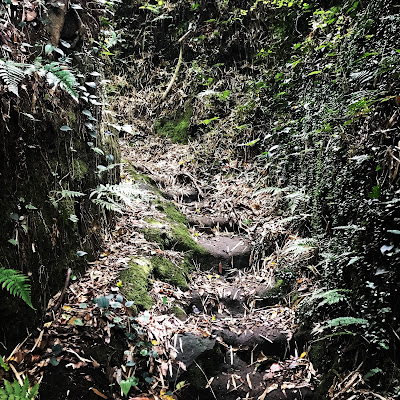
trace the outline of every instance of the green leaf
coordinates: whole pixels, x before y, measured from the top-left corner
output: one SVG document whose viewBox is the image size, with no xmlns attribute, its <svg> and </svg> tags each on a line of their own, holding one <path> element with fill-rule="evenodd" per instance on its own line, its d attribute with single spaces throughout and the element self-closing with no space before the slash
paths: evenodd
<svg viewBox="0 0 400 400">
<path fill-rule="evenodd" d="M 0 354 L 0 367 L 1 367 L 6 371 L 8 371 L 10 369 L 9 365 L 5 362 L 2 356 Z"/>
<path fill-rule="evenodd" d="M 106 297 L 103 296 L 97 299 L 97 303 L 99 308 L 103 309 L 108 307 L 110 302 L 109 301 Z"/>
<path fill-rule="evenodd" d="M 79 318 L 75 318 L 73 321 L 74 325 L 78 326 L 82 326 L 84 325 L 81 319 Z"/>
<path fill-rule="evenodd" d="M 179 390 L 184 387 L 185 383 L 185 381 L 182 381 L 178 382 L 176 386 L 176 390 Z"/>
<path fill-rule="evenodd" d="M 400 230 L 387 230 L 387 232 L 394 234 L 400 234 Z"/>
<path fill-rule="evenodd" d="M 31 210 L 37 210 L 37 208 L 30 203 L 27 205 L 26 204 L 26 209 Z"/>
<path fill-rule="evenodd" d="M 96 153 L 104 156 L 105 155 L 104 151 L 97 147 L 92 147 L 92 150 Z"/>
<path fill-rule="evenodd" d="M 57 358 L 53 357 L 50 359 L 50 363 L 54 366 L 58 366 L 59 364 L 59 360 L 58 362 Z"/>
<path fill-rule="evenodd" d="M 31 302 L 31 291 L 29 283 L 29 278 L 25 275 L 16 270 L 10 269 L 0 268 L 0 282 L 2 288 L 7 290 L 10 294 L 14 296 L 19 297 L 27 304 L 34 309 L 34 308 Z"/>
<path fill-rule="evenodd" d="M 80 250 L 82 251 L 77 251 L 77 256 L 81 257 L 88 254 L 87 252 Z"/>
<path fill-rule="evenodd" d="M 79 218 L 74 214 L 70 214 L 68 219 L 73 222 L 75 223 L 79 221 Z"/>
<path fill-rule="evenodd" d="M 377 185 L 372 188 L 372 192 L 368 193 L 368 197 L 372 199 L 378 199 L 381 194 L 381 189 L 380 185 Z"/>
<path fill-rule="evenodd" d="M 44 51 L 45 49 L 45 53 L 46 55 L 52 52 L 55 48 L 56 47 L 51 44 L 50 43 L 46 44 Z"/>
<path fill-rule="evenodd" d="M 72 131 L 72 128 L 68 127 L 70 126 L 65 125 L 63 126 L 61 126 L 60 129 L 62 131 Z"/>
<path fill-rule="evenodd" d="M 8 242 L 13 245 L 16 246 L 18 245 L 18 241 L 14 239 L 9 239 Z"/>
<path fill-rule="evenodd" d="M 320 70 L 318 71 L 314 71 L 308 74 L 308 76 L 317 75 L 317 74 L 321 74 L 323 72 Z"/>
<path fill-rule="evenodd" d="M 84 309 L 88 308 L 87 307 L 87 303 L 80 303 L 79 306 L 79 308 Z"/>
<path fill-rule="evenodd" d="M 54 345 L 52 349 L 52 353 L 56 356 L 60 355 L 62 353 L 63 349 L 63 347 L 59 344 L 55 344 L 57 345 Z"/>
</svg>

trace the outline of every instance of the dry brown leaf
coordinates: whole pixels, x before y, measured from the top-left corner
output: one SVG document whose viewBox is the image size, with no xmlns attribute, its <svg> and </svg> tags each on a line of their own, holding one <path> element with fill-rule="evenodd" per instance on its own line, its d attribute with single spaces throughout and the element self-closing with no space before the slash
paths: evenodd
<svg viewBox="0 0 400 400">
<path fill-rule="evenodd" d="M 90 388 L 95 394 L 105 399 L 108 399 L 108 397 L 102 393 L 97 389 L 93 387 L 91 388 Z"/>
</svg>

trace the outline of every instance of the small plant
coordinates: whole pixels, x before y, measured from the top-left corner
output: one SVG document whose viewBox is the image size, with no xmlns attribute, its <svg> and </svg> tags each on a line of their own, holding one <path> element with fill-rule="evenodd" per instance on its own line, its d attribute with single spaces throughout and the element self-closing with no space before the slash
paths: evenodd
<svg viewBox="0 0 400 400">
<path fill-rule="evenodd" d="M 32 400 L 36 398 L 39 388 L 39 383 L 38 383 L 32 387 L 29 386 L 29 381 L 26 377 L 22 385 L 16 380 L 12 383 L 4 379 L 4 388 L 0 388 L 0 400 L 17 400 L 28 399 Z"/>
<path fill-rule="evenodd" d="M 6 289 L 10 294 L 14 296 L 19 297 L 28 305 L 32 308 L 34 308 L 31 302 L 31 289 L 29 283 L 28 284 L 29 278 L 25 275 L 18 271 L 11 269 L 6 269 L 2 267 L 0 270 L 0 284 L 2 284 L 2 289 Z"/>
</svg>

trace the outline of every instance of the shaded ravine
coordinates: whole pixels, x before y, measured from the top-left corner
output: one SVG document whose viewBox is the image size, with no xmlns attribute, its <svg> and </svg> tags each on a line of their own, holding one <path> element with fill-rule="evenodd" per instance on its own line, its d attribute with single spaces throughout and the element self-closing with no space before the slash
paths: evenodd
<svg viewBox="0 0 400 400">
<path fill-rule="evenodd" d="M 180 156 L 189 157 L 190 147 L 163 144 L 163 153 L 169 160 L 169 167 L 190 178 L 188 184 L 179 186 L 172 182 L 177 177 L 165 170 L 164 185 L 154 172 L 160 159 L 155 152 L 148 161 L 139 158 L 138 153 L 149 156 L 145 143 L 132 147 L 122 144 L 126 160 L 122 177 L 125 185 L 133 187 L 135 196 L 119 218 L 113 236 L 106 239 L 104 251 L 100 259 L 90 263 L 88 272 L 67 287 L 62 303 L 58 294 L 49 304 L 46 321 L 35 336 L 14 351 L 11 357 L 18 371 L 23 371 L 32 378 L 41 378 L 40 399 L 77 399 L 122 398 L 121 389 L 131 384 L 128 399 L 144 392 L 149 398 L 220 399 L 297 399 L 312 398 L 312 382 L 315 372 L 304 348 L 305 342 L 295 338 L 295 308 L 298 302 L 284 303 L 280 288 L 281 282 L 275 282 L 274 269 L 280 256 L 274 245 L 287 246 L 291 239 L 280 229 L 270 230 L 269 246 L 261 256 L 255 232 L 247 229 L 239 219 L 210 212 L 205 204 L 214 202 L 219 196 L 190 171 L 181 170 Z M 179 190 L 197 192 L 197 201 L 176 202 L 187 215 L 181 214 L 171 200 Z M 135 165 L 147 170 L 151 177 L 139 174 Z M 152 185 L 158 180 L 158 188 Z"/>
</svg>

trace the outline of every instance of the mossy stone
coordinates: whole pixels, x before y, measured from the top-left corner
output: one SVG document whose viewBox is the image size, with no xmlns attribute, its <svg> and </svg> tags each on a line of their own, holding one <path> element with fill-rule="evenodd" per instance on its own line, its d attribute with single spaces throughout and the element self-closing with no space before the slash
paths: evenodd
<svg viewBox="0 0 400 400">
<path fill-rule="evenodd" d="M 158 200 L 157 203 L 157 209 L 165 214 L 168 220 L 168 221 L 173 222 L 180 223 L 186 225 L 188 224 L 187 217 L 186 219 L 185 215 L 180 212 L 176 206 L 172 203 L 171 202 Z"/>
<path fill-rule="evenodd" d="M 133 258 L 129 264 L 129 268 L 121 272 L 120 279 L 122 282 L 122 292 L 128 301 L 133 301 L 136 307 L 147 309 L 151 308 L 153 304 L 153 300 L 148 293 L 148 288 L 151 278 L 153 267 L 150 259 L 143 257 L 139 258 Z"/>
<path fill-rule="evenodd" d="M 180 143 L 184 144 L 188 143 L 190 121 L 193 113 L 193 109 L 191 107 L 187 107 L 185 111 L 177 116 L 175 119 L 170 120 L 162 119 L 157 121 L 154 126 L 154 129 L 157 135 L 171 139 L 173 143 Z"/>
<path fill-rule="evenodd" d="M 189 271 L 186 264 L 182 263 L 178 266 L 174 264 L 166 258 L 156 256 L 151 259 L 151 263 L 155 274 L 159 277 L 164 281 L 168 283 L 172 284 L 181 288 L 186 288 L 187 284 L 186 277 Z"/>
</svg>

